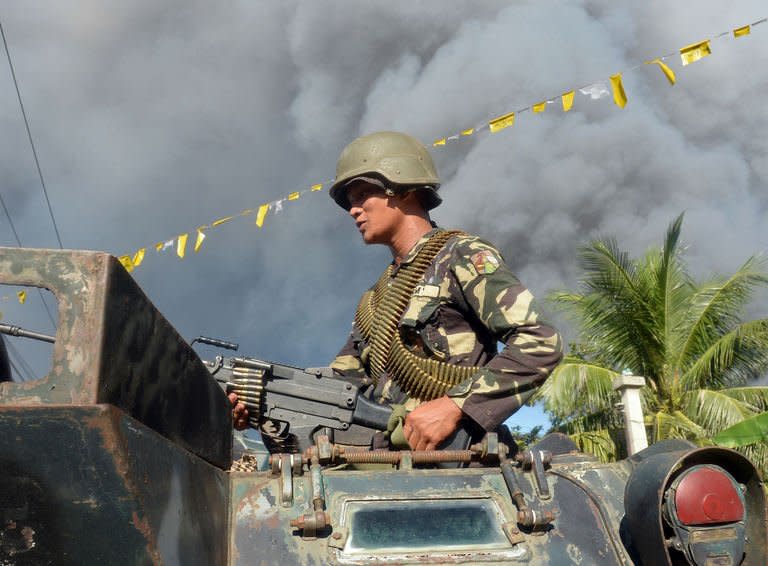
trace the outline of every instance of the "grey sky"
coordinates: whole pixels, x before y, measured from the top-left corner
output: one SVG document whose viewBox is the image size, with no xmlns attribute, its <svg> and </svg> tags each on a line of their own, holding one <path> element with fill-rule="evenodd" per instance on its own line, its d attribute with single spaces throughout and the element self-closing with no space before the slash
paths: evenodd
<svg viewBox="0 0 768 566">
<path fill-rule="evenodd" d="M 0 11 L 64 246 L 106 250 L 119 255 L 333 177 L 337 153 L 356 135 L 382 129 L 405 129 L 426 142 L 626 69 L 637 63 L 767 16 L 765 2 L 546 2 L 330 1 L 320 2 L 62 1 L 6 0 Z M 648 66 L 623 76 L 630 103 L 623 109 L 579 96 L 568 115 L 552 104 L 543 115 L 520 114 L 514 128 L 494 135 L 483 134 L 434 152 L 444 179 L 444 205 L 433 214 L 438 223 L 474 231 L 496 243 L 534 295 L 575 284 L 574 252 L 577 244 L 599 234 L 613 234 L 634 254 L 659 241 L 671 219 L 686 209 L 683 235 L 695 274 L 732 271 L 750 255 L 767 250 L 768 112 L 764 100 L 768 87 L 768 23 L 744 39 L 713 41 L 712 56 L 682 69 L 677 57 L 668 62 L 679 78 L 672 88 L 657 68 Z M 210 232 L 200 252 L 182 260 L 152 252 L 134 275 L 150 297 L 184 336 L 211 335 L 239 342 L 243 353 L 307 366 L 328 363 L 344 339 L 360 292 L 378 277 L 389 252 L 363 246 L 352 224 L 322 191 L 288 204 L 260 230 L 243 218 Z M 56 247 L 4 54 L 0 64 L 0 188 L 26 246 Z M 45 331 L 47 319 L 34 295 L 23 308 L 8 301 L 2 308 L 6 319 Z M 0 243 L 13 245 L 10 229 L 0 220 Z M 764 317 L 768 298 L 762 296 L 749 314 Z"/>
</svg>

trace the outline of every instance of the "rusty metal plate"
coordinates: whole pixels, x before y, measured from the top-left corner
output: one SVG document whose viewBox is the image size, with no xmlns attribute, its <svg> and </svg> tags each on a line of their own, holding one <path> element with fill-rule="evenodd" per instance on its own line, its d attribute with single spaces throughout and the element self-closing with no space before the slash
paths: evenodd
<svg viewBox="0 0 768 566">
<path fill-rule="evenodd" d="M 228 479 L 227 474 L 177 446 L 137 421 L 111 406 L 97 405 L 88 407 L 46 406 L 18 408 L 0 407 L 0 522 L 0 563 L 51 564 L 225 564 L 227 560 L 227 539 Z"/>
<path fill-rule="evenodd" d="M 54 293 L 59 305 L 59 319 L 51 373 L 40 379 L 23 383 L 0 382 L 0 406 L 29 406 L 51 404 L 72 405 L 107 403 L 114 405 L 165 436 L 220 467 L 227 468 L 231 462 L 232 430 L 229 402 L 193 350 L 154 306 L 115 258 L 105 253 L 73 251 L 0 248 L 0 282 L 17 285 L 29 285 L 47 288 Z"/>
</svg>

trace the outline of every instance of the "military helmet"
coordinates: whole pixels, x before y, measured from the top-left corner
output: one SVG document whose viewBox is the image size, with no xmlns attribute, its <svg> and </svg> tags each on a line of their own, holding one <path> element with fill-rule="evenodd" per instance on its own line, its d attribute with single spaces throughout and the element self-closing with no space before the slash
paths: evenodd
<svg viewBox="0 0 768 566">
<path fill-rule="evenodd" d="M 336 177 L 329 193 L 339 206 L 349 211 L 350 206 L 346 192 L 348 186 L 358 180 L 369 181 L 373 178 L 381 179 L 391 190 L 405 192 L 419 189 L 422 204 L 428 211 L 443 202 L 437 193 L 440 182 L 433 160 L 424 145 L 412 136 L 397 132 L 378 132 L 357 138 L 344 148 L 337 163 Z"/>
</svg>

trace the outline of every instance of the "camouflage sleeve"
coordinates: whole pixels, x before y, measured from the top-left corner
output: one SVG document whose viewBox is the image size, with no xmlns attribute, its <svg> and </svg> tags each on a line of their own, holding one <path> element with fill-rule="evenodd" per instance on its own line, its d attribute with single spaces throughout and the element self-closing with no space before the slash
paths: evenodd
<svg viewBox="0 0 768 566">
<path fill-rule="evenodd" d="M 351 377 L 365 377 L 365 371 L 356 344 L 360 335 L 353 323 L 353 328 L 349 335 L 347 340 L 339 352 L 330 365 L 336 374 Z"/>
<path fill-rule="evenodd" d="M 493 430 L 527 401 L 559 362 L 562 356 L 561 340 L 557 331 L 540 320 L 534 308 L 533 296 L 507 267 L 498 251 L 490 245 L 477 239 L 463 239 L 453 248 L 451 273 L 461 290 L 468 305 L 495 338 L 504 344 L 504 348 L 470 379 L 449 390 L 448 394 L 466 414 L 487 430 Z"/>
</svg>

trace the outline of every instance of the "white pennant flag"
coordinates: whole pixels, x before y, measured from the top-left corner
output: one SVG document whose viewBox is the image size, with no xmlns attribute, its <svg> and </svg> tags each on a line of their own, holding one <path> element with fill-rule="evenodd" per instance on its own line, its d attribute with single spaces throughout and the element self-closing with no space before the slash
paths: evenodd
<svg viewBox="0 0 768 566">
<path fill-rule="evenodd" d="M 174 244 L 175 239 L 171 239 L 159 244 L 157 244 L 156 248 L 158 252 L 163 252 L 168 249 L 172 247 Z"/>
<path fill-rule="evenodd" d="M 605 82 L 598 82 L 600 83 L 595 83 L 583 88 L 579 89 L 582 94 L 589 96 L 593 100 L 597 100 L 609 96 L 611 92 Z"/>
<path fill-rule="evenodd" d="M 276 214 L 282 211 L 283 205 L 283 201 L 282 199 L 277 201 L 276 200 L 274 210 L 275 214 Z"/>
</svg>

